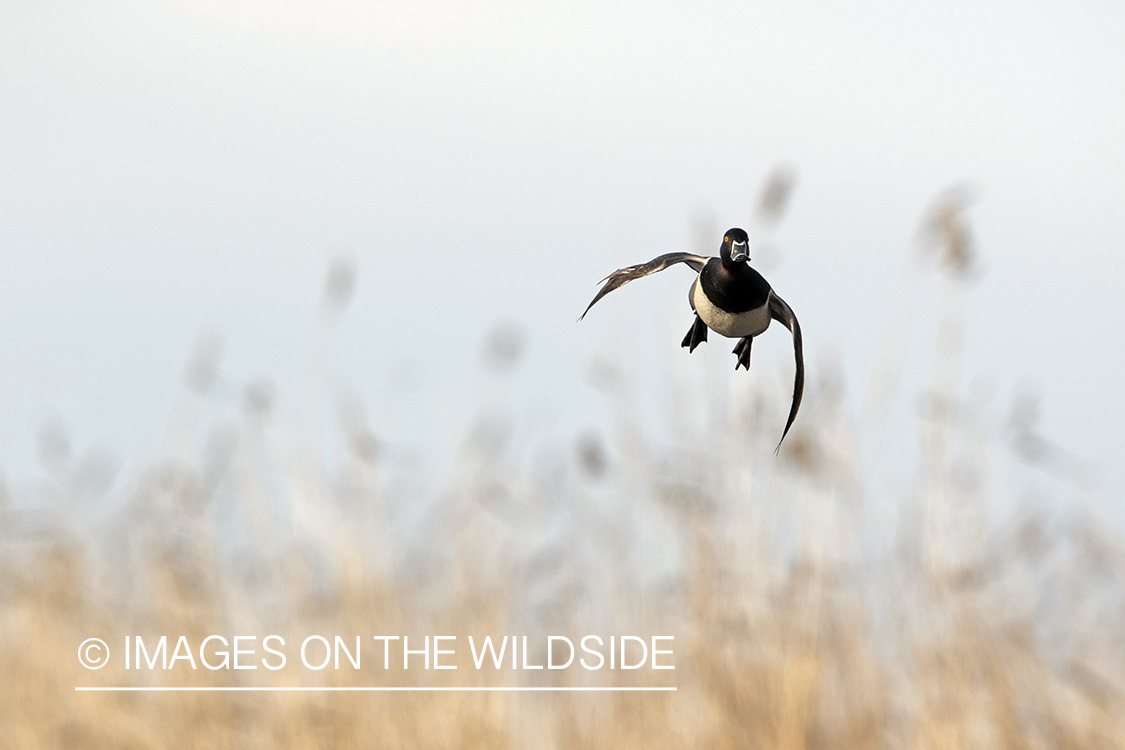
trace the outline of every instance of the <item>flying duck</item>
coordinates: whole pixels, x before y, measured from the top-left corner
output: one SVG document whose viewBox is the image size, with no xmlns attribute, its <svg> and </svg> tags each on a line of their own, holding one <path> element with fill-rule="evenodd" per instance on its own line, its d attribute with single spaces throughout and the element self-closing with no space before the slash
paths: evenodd
<svg viewBox="0 0 1125 750">
<path fill-rule="evenodd" d="M 795 379 L 791 409 L 777 451 L 796 417 L 803 394 L 804 374 L 802 334 L 796 316 L 787 303 L 774 293 L 769 283 L 748 264 L 750 248 L 747 233 L 741 228 L 732 228 L 724 235 L 719 257 L 708 257 L 679 252 L 664 254 L 646 263 L 621 269 L 611 273 L 580 319 L 605 295 L 633 280 L 655 273 L 678 263 L 685 263 L 698 273 L 688 293 L 689 303 L 695 313 L 695 321 L 680 345 L 692 351 L 707 340 L 708 328 L 725 337 L 739 339 L 733 351 L 737 355 L 736 370 L 741 366 L 749 370 L 752 340 L 766 330 L 774 318 L 792 332 L 795 357 Z"/>
</svg>

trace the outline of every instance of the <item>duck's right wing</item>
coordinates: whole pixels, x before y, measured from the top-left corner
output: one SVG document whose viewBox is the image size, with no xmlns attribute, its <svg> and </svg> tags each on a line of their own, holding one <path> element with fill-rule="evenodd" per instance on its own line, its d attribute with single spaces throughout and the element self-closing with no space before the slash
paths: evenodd
<svg viewBox="0 0 1125 750">
<path fill-rule="evenodd" d="M 646 263 L 625 268 L 615 271 L 604 279 L 604 284 L 582 315 L 579 320 L 583 319 L 593 305 L 607 294 L 631 281 L 663 270 L 672 265 L 679 263 L 685 263 L 698 273 L 703 269 L 709 258 L 688 253 L 676 252 L 662 255 Z"/>
</svg>

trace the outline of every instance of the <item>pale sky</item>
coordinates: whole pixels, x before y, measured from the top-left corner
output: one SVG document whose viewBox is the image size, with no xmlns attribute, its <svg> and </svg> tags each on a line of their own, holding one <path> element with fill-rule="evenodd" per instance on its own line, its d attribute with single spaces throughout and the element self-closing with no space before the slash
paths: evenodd
<svg viewBox="0 0 1125 750">
<path fill-rule="evenodd" d="M 1125 35 L 1125 7 L 1118 3 L 795 3 L 485 2 L 8 2 L 0 4 L 0 472 L 14 485 L 42 476 L 34 445 L 44 420 L 62 419 L 79 453 L 97 445 L 113 452 L 126 475 L 157 457 L 191 343 L 206 329 L 224 337 L 223 376 L 239 387 L 262 376 L 276 381 L 283 409 L 295 402 L 327 261 L 342 252 L 355 257 L 359 282 L 333 347 L 331 387 L 351 386 L 365 402 L 376 435 L 442 455 L 479 405 L 481 339 L 497 321 L 518 319 L 527 333 L 528 353 L 515 386 L 516 410 L 541 415 L 563 438 L 588 427 L 606 428 L 604 401 L 585 377 L 592 355 L 633 357 L 641 393 L 660 399 L 652 371 L 685 357 L 678 342 L 692 321 L 685 297 L 691 274 L 678 268 L 613 293 L 581 324 L 574 323 L 606 272 L 676 249 L 694 250 L 692 217 L 711 216 L 717 231 L 746 224 L 763 177 L 778 163 L 799 175 L 793 200 L 773 240 L 780 253 L 766 275 L 801 317 L 811 366 L 838 355 L 853 413 L 888 329 L 887 313 L 912 271 L 915 228 L 934 194 L 967 179 L 979 196 L 968 212 L 981 258 L 980 278 L 965 291 L 964 388 L 981 383 L 994 394 L 997 415 L 1021 387 L 1042 394 L 1044 435 L 1101 466 L 1105 495 L 1125 494 L 1125 412 L 1119 386 L 1125 365 Z M 891 426 L 911 441 L 917 396 L 927 384 L 938 283 L 919 281 L 918 315 Z M 731 345 L 719 339 L 676 366 L 731 377 Z M 773 329 L 755 349 L 755 366 L 777 374 L 791 362 L 786 332 Z"/>
</svg>

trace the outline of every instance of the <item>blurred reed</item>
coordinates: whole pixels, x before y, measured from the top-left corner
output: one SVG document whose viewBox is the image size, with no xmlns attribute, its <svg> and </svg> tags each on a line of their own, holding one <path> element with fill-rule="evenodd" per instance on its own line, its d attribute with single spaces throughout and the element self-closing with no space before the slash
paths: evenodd
<svg viewBox="0 0 1125 750">
<path fill-rule="evenodd" d="M 52 424 L 40 441 L 54 491 L 36 507 L 16 506 L 0 486 L 0 736 L 5 747 L 220 748 L 482 747 L 729 748 L 1125 747 L 1125 545 L 1082 513 L 1063 521 L 1028 508 L 999 525 L 986 519 L 1006 451 L 1074 478 L 1084 464 L 1035 433 L 1033 406 L 1018 403 L 1004 430 L 992 430 L 985 410 L 956 394 L 958 291 L 952 286 L 943 308 L 933 386 L 922 409 L 923 466 L 902 498 L 894 539 L 871 542 L 872 508 L 860 453 L 868 440 L 846 409 L 834 370 L 814 373 L 801 415 L 778 460 L 772 456 L 786 386 L 754 372 L 730 379 L 730 409 L 709 411 L 686 384 L 675 402 L 706 416 L 679 415 L 679 440 L 658 444 L 641 434 L 628 380 L 605 361 L 592 364 L 591 379 L 605 394 L 616 423 L 611 437 L 583 432 L 570 447 L 531 453 L 506 413 L 484 410 L 463 441 L 454 478 L 410 524 L 395 509 L 420 498 L 394 494 L 392 478 L 419 470 L 384 450 L 354 391 L 339 396 L 337 426 L 346 450 L 338 468 L 326 470 L 306 441 L 281 427 L 277 395 L 265 380 L 245 386 L 236 415 L 212 427 L 202 423 L 200 404 L 221 382 L 221 342 L 205 336 L 190 358 L 163 465 L 154 466 L 129 488 L 127 502 L 109 512 L 92 512 L 63 428 Z M 668 694 L 75 694 L 72 687 L 95 679 L 75 663 L 74 647 L 90 634 L 183 634 L 195 645 L 211 634 L 269 633 L 378 634 L 611 634 L 675 634 L 676 671 L 664 673 L 679 692 Z M 378 685 L 611 685 L 622 674 L 402 671 L 395 663 Z M 317 414 L 316 393 L 326 391 L 328 340 L 355 284 L 355 267 L 343 260 L 331 267 L 300 413 Z M 294 673 L 177 671 L 118 672 L 113 679 L 132 685 L 282 685 L 297 682 Z M 486 339 L 482 363 L 501 389 L 530 342 L 516 324 L 505 324 Z M 970 260 L 962 222 L 945 201 L 930 220 L 952 276 L 960 278 Z M 302 685 L 371 685 L 371 672 L 297 672 Z M 794 179 L 785 172 L 763 198 L 763 220 L 773 221 Z M 299 429 L 320 430 L 311 416 Z"/>
</svg>

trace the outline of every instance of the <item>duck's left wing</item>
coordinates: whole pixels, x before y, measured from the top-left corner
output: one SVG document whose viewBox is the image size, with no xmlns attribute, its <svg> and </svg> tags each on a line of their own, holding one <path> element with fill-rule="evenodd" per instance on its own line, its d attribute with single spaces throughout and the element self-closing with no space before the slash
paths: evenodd
<svg viewBox="0 0 1125 750">
<path fill-rule="evenodd" d="M 771 317 L 786 326 L 792 333 L 795 356 L 795 378 L 792 405 L 782 437 L 777 446 L 776 453 L 794 421 L 799 409 L 803 394 L 804 377 L 803 346 L 802 335 L 799 323 L 794 313 L 787 303 L 771 291 L 769 302 Z"/>
<path fill-rule="evenodd" d="M 679 263 L 685 263 L 697 272 L 701 271 L 709 258 L 688 253 L 676 252 L 662 255 L 646 263 L 616 270 L 604 279 L 604 284 L 582 315 L 579 320 L 582 320 L 591 307 L 607 294 L 631 281 L 663 270 L 672 265 Z"/>
</svg>

